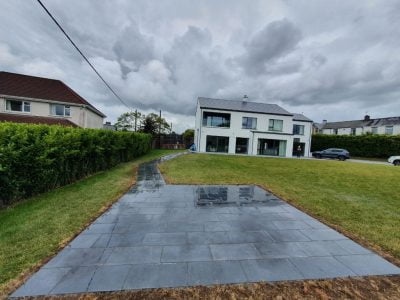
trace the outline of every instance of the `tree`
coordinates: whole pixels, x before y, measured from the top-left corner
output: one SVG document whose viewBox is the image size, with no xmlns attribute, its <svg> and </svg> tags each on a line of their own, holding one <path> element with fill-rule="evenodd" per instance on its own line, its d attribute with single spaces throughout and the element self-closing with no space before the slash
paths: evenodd
<svg viewBox="0 0 400 300">
<path fill-rule="evenodd" d="M 187 146 L 190 146 L 194 141 L 194 129 L 186 129 L 183 134 L 183 138 L 184 142 Z"/>
<path fill-rule="evenodd" d="M 142 132 L 149 133 L 153 135 L 154 136 L 158 134 L 166 134 L 170 132 L 170 126 L 167 121 L 163 118 L 154 113 L 149 114 L 143 118 L 141 129 Z"/>
<path fill-rule="evenodd" d="M 116 126 L 117 130 L 128 131 L 139 131 L 137 130 L 141 127 L 142 115 L 142 114 L 136 110 L 135 112 L 129 112 L 123 113 L 120 117 L 119 116 L 115 125 Z"/>
</svg>

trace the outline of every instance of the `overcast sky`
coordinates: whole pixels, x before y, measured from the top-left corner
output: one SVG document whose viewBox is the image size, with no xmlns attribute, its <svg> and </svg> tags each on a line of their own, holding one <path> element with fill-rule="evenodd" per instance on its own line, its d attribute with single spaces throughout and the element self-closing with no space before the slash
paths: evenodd
<svg viewBox="0 0 400 300">
<path fill-rule="evenodd" d="M 373 117 L 400 116 L 400 1 L 368 0 L 319 1 L 309 0 L 246 0 L 204 0 L 200 1 L 180 0 L 112 0 L 42 0 L 45 4 L 104 77 L 124 100 L 133 108 L 145 112 L 162 110 L 177 132 L 194 126 L 194 114 L 197 96 L 239 99 L 246 93 L 250 101 L 276 103 L 292 112 L 302 112 L 315 121 L 360 119 L 367 113 Z M 107 120 L 114 122 L 119 114 L 127 110 L 105 87 L 36 2 L 32 0 L 0 0 L 0 70 L 61 79 L 108 116 Z"/>
</svg>

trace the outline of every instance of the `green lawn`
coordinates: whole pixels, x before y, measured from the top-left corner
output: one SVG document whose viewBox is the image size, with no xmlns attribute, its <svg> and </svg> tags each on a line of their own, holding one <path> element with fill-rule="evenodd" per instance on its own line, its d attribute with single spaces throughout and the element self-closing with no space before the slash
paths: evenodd
<svg viewBox="0 0 400 300">
<path fill-rule="evenodd" d="M 28 271 L 46 258 L 52 255 L 67 241 L 82 229 L 104 209 L 121 196 L 131 186 L 136 174 L 136 168 L 139 163 L 157 158 L 175 151 L 171 150 L 156 150 L 131 162 L 118 165 L 110 170 L 102 172 L 70 185 L 39 195 L 8 209 L 0 210 L 0 295 L 10 287 L 12 279 L 16 279 L 21 273 Z"/>
<path fill-rule="evenodd" d="M 400 168 L 391 166 L 321 160 L 307 160 L 249 157 L 218 155 L 195 154 L 182 156 L 176 159 L 163 163 L 160 168 L 170 183 L 201 184 L 256 184 L 264 187 L 320 219 L 332 225 L 336 225 L 345 232 L 350 233 L 372 245 L 376 245 L 396 258 L 400 258 L 400 194 L 399 190 L 400 174 Z"/>
</svg>

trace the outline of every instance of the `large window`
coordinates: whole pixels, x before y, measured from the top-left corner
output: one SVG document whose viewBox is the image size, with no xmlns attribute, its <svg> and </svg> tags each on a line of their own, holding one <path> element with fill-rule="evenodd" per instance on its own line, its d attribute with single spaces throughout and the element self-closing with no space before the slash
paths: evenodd
<svg viewBox="0 0 400 300">
<path fill-rule="evenodd" d="M 394 134 L 393 133 L 393 126 L 386 126 L 385 129 L 385 134 L 390 135 Z"/>
<path fill-rule="evenodd" d="M 6 109 L 7 111 L 24 112 L 30 112 L 30 102 L 25 101 L 13 100 L 6 100 Z"/>
<path fill-rule="evenodd" d="M 222 127 L 229 128 L 230 126 L 230 114 L 221 113 L 209 112 L 204 112 L 203 115 L 203 126 L 212 127 Z"/>
<path fill-rule="evenodd" d="M 240 137 L 236 138 L 236 148 L 235 152 L 238 154 L 247 154 L 248 152 L 248 143 L 249 139 L 247 138 L 238 138 Z"/>
<path fill-rule="evenodd" d="M 57 116 L 70 116 L 71 112 L 70 110 L 70 106 L 63 105 L 57 104 L 52 104 L 51 107 L 51 114 Z"/>
<path fill-rule="evenodd" d="M 286 141 L 284 140 L 261 139 L 258 139 L 258 145 L 257 154 L 259 155 L 280 156 L 285 156 L 286 152 Z"/>
<path fill-rule="evenodd" d="M 206 152 L 222 152 L 227 153 L 229 149 L 229 137 L 217 136 L 207 136 L 206 141 Z"/>
<path fill-rule="evenodd" d="M 297 124 L 293 125 L 293 134 L 298 135 L 304 135 L 304 125 L 295 125 Z"/>
<path fill-rule="evenodd" d="M 281 132 L 283 129 L 283 120 L 271 119 L 269 121 L 269 131 L 277 131 Z"/>
<path fill-rule="evenodd" d="M 245 129 L 256 129 L 257 127 L 257 118 L 249 117 L 243 117 L 242 120 L 242 128 Z"/>
</svg>

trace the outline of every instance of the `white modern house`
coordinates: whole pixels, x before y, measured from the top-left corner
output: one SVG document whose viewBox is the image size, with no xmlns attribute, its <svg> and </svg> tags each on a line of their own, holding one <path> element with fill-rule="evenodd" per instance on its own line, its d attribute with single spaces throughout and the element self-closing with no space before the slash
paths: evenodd
<svg viewBox="0 0 400 300">
<path fill-rule="evenodd" d="M 382 134 L 393 135 L 400 134 L 400 117 L 396 117 L 378 118 L 372 119 L 368 114 L 361 120 L 357 120 L 334 122 L 327 122 L 325 119 L 322 123 L 316 124 L 319 128 L 318 133 L 332 135 L 360 135 L 368 133 L 375 134 Z"/>
<path fill-rule="evenodd" d="M 41 124 L 57 125 L 90 128 L 103 128 L 103 120 L 106 116 L 60 80 L 25 75 L 21 74 L 6 72 L 0 72 L 0 122 L 36 123 Z"/>
<path fill-rule="evenodd" d="M 243 101 L 207 98 L 199 97 L 197 102 L 195 132 L 195 144 L 198 152 L 214 152 L 236 154 L 262 155 L 288 157 L 292 157 L 300 144 L 303 156 L 310 156 L 311 134 L 313 121 L 301 114 L 290 113 L 276 104 L 259 103 L 248 101 L 246 96 Z"/>
</svg>

